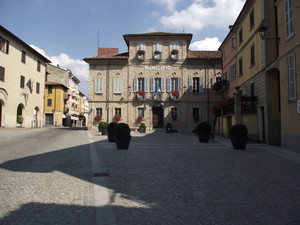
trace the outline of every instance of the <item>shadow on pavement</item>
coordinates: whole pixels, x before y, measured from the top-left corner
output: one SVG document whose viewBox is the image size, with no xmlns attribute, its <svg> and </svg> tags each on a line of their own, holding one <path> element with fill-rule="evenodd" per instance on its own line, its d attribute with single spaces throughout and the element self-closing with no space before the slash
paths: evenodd
<svg viewBox="0 0 300 225">
<path fill-rule="evenodd" d="M 216 141 L 206 144 L 198 142 L 197 137 L 193 135 L 155 133 L 143 136 L 133 136 L 128 150 L 117 150 L 114 143 L 109 143 L 107 139 L 94 142 L 105 174 L 105 181 L 111 197 L 113 211 L 116 217 L 117 224 L 202 224 L 206 225 L 217 224 L 239 225 L 244 224 L 300 224 L 300 169 L 298 165 L 256 149 L 250 149 L 246 151 L 234 151 Z M 93 176 L 90 165 L 82 165 L 83 158 L 89 157 L 89 144 L 5 162 L 0 167 L 7 170 L 35 173 L 47 173 L 58 171 L 89 182 L 93 182 Z M 96 207 L 37 203 L 31 202 L 10 213 L 0 220 L 0 224 L 94 224 Z M 64 217 L 64 221 L 59 220 Z"/>
</svg>

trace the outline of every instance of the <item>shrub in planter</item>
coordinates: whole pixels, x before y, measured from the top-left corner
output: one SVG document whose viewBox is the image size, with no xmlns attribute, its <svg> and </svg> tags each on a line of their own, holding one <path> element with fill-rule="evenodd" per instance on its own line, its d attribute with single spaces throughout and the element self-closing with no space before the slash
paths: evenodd
<svg viewBox="0 0 300 225">
<path fill-rule="evenodd" d="M 246 146 L 248 138 L 248 130 L 246 126 L 242 124 L 235 124 L 237 125 L 233 125 L 229 130 L 229 133 L 233 147 L 234 149 L 238 149 L 242 150 L 246 148 Z"/>
<path fill-rule="evenodd" d="M 22 115 L 18 115 L 17 118 L 17 123 L 21 125 L 21 128 L 24 120 L 24 117 Z"/>
<path fill-rule="evenodd" d="M 100 121 L 98 127 L 100 133 L 101 131 L 102 135 L 107 135 L 107 130 L 108 122 L 102 121 Z"/>
<path fill-rule="evenodd" d="M 211 131 L 211 126 L 209 122 L 202 122 L 197 126 L 196 130 L 198 137 L 199 141 L 201 142 L 208 143 Z"/>
<path fill-rule="evenodd" d="M 167 123 L 165 127 L 166 129 L 166 133 L 172 133 L 173 131 L 171 123 Z"/>
<path fill-rule="evenodd" d="M 117 124 L 117 122 L 110 122 L 107 126 L 107 134 L 109 142 L 115 142 L 114 135 L 115 135 L 114 133 L 114 129 Z"/>
<path fill-rule="evenodd" d="M 146 133 L 146 124 L 144 123 L 140 123 L 139 128 L 139 132 L 142 133 Z"/>
<path fill-rule="evenodd" d="M 125 123 L 118 123 L 114 128 L 115 139 L 116 145 L 118 149 L 128 149 L 131 138 L 130 132 L 131 132 L 129 125 Z"/>
</svg>

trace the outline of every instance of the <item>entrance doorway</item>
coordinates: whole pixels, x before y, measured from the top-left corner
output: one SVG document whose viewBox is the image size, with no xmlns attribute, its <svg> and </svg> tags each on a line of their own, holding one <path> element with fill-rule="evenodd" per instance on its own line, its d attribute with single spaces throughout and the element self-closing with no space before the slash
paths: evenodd
<svg viewBox="0 0 300 225">
<path fill-rule="evenodd" d="M 163 128 L 163 108 L 161 107 L 154 107 L 152 108 L 153 116 L 153 128 Z"/>
<path fill-rule="evenodd" d="M 2 102 L 0 99 L 0 127 L 2 126 L 2 122 L 1 124 L 2 120 Z"/>
</svg>

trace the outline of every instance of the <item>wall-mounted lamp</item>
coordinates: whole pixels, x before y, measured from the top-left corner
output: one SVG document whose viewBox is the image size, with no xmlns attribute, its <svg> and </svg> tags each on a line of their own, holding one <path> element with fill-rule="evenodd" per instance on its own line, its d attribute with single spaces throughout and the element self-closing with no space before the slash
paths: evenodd
<svg viewBox="0 0 300 225">
<path fill-rule="evenodd" d="M 278 41 L 280 40 L 279 37 L 271 38 L 264 37 L 266 36 L 266 32 L 268 28 L 262 24 L 259 28 L 258 31 L 259 35 L 263 40 L 266 39 L 266 40 L 273 39 Z"/>
<path fill-rule="evenodd" d="M 128 89 L 129 96 L 131 93 L 131 86 L 129 84 Z"/>
</svg>

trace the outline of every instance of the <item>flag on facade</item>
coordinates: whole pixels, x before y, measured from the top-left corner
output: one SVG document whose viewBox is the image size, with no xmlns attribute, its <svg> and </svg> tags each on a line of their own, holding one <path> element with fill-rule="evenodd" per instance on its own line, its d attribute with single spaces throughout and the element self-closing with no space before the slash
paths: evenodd
<svg viewBox="0 0 300 225">
<path fill-rule="evenodd" d="M 31 94 L 32 94 L 32 84 L 31 79 L 29 79 L 26 85 L 29 89 Z"/>
<path fill-rule="evenodd" d="M 154 98 L 156 96 L 158 92 L 161 92 L 158 81 L 155 86 L 154 93 Z"/>
</svg>

